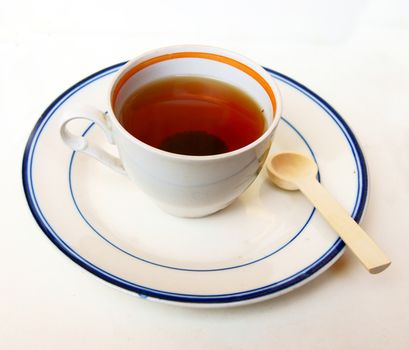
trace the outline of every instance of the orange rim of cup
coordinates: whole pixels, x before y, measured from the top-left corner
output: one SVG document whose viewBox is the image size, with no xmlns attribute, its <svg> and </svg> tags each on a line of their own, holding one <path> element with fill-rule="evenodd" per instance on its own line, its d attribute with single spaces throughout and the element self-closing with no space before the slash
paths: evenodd
<svg viewBox="0 0 409 350">
<path fill-rule="evenodd" d="M 113 106 L 115 105 L 119 92 L 126 82 L 135 74 L 145 68 L 154 64 L 172 59 L 183 58 L 196 58 L 207 59 L 224 63 L 234 67 L 242 71 L 250 76 L 258 82 L 264 89 L 270 98 L 273 108 L 274 114 L 276 110 L 276 98 L 270 85 L 259 73 L 243 63 L 232 58 L 212 53 L 198 52 L 179 52 L 175 53 L 166 54 L 151 58 L 136 65 L 126 71 L 116 84 L 113 91 L 111 101 Z"/>
</svg>

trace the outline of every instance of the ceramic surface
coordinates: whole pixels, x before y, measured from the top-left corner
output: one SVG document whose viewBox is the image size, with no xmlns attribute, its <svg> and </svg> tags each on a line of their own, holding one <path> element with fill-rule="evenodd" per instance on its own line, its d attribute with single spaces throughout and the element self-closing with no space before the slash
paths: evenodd
<svg viewBox="0 0 409 350">
<path fill-rule="evenodd" d="M 239 305 L 278 296 L 304 284 L 328 268 L 342 253 L 345 245 L 301 194 L 282 191 L 270 184 L 264 168 L 255 182 L 229 207 L 213 215 L 198 219 L 184 219 L 169 215 L 160 210 L 145 193 L 128 179 L 83 154 L 70 151 L 60 138 L 59 128 L 64 112 L 84 103 L 90 104 L 102 110 L 107 108 L 104 94 L 112 83 L 115 74 L 123 64 L 118 64 L 87 77 L 58 97 L 43 114 L 28 140 L 23 163 L 23 183 L 29 206 L 40 228 L 60 250 L 76 263 L 107 282 L 145 298 L 194 306 L 214 307 Z M 267 70 L 278 82 L 283 98 L 283 118 L 276 131 L 272 153 L 287 150 L 303 152 L 315 160 L 319 168 L 320 180 L 357 221 L 361 218 L 367 198 L 367 174 L 363 154 L 352 132 L 343 119 L 325 101 L 302 85 L 279 73 Z M 91 123 L 83 121 L 75 125 L 75 132 L 86 135 L 90 142 L 106 145 L 106 151 L 115 152 L 115 148 L 106 144 L 104 134 Z"/>
</svg>

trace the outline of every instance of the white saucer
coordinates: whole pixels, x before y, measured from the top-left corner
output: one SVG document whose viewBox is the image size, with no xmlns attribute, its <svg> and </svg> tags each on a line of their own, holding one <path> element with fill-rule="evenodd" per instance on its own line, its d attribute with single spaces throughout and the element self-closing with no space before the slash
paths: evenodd
<svg viewBox="0 0 409 350">
<path fill-rule="evenodd" d="M 304 284 L 328 268 L 342 253 L 344 244 L 300 193 L 283 191 L 271 186 L 264 169 L 254 184 L 231 206 L 212 216 L 198 219 L 180 219 L 164 213 L 129 180 L 88 157 L 71 152 L 60 139 L 59 122 L 62 112 L 78 105 L 88 104 L 103 109 L 107 86 L 122 63 L 98 72 L 76 84 L 61 95 L 49 106 L 36 125 L 28 141 L 23 160 L 23 183 L 29 206 L 39 226 L 55 245 L 75 262 L 102 279 L 145 298 L 197 306 L 217 306 L 236 305 L 259 301 L 282 294 Z M 367 199 L 367 173 L 363 154 L 352 132 L 336 111 L 318 96 L 299 83 L 279 73 L 268 70 L 278 82 L 283 101 L 283 118 L 277 130 L 272 151 L 293 150 L 307 153 L 317 161 L 322 182 L 357 221 L 361 218 Z M 79 122 L 76 126 L 78 132 L 86 133 L 92 141 L 105 144 L 103 135 L 93 126 Z M 107 150 L 116 151 L 108 145 Z"/>
</svg>

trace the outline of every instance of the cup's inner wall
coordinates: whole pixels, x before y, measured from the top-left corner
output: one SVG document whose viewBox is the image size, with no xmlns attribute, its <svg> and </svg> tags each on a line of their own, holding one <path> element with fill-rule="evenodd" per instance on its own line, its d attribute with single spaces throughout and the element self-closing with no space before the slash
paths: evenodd
<svg viewBox="0 0 409 350">
<path fill-rule="evenodd" d="M 175 76 L 200 76 L 217 79 L 233 85 L 237 87 L 249 95 L 263 110 L 267 128 L 273 123 L 273 108 L 270 98 L 263 87 L 253 78 L 239 69 L 224 63 L 206 59 L 198 58 L 178 58 L 153 64 L 139 71 L 129 78 L 121 88 L 117 96 L 113 110 L 117 117 L 120 111 L 128 97 L 137 90 L 144 85 L 158 79 Z"/>
</svg>

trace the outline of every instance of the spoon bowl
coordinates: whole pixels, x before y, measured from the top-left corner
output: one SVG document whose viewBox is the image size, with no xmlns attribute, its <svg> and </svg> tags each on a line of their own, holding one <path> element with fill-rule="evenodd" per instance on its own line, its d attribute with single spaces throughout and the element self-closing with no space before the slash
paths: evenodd
<svg viewBox="0 0 409 350">
<path fill-rule="evenodd" d="M 299 153 L 287 152 L 278 154 L 272 158 L 270 162 L 267 165 L 267 169 L 269 176 L 273 182 L 275 184 L 279 187 L 286 190 L 298 190 L 297 179 L 308 177 L 313 177 L 315 178 L 318 172 L 318 167 L 314 161 Z"/>
</svg>

